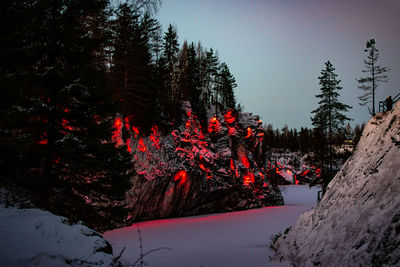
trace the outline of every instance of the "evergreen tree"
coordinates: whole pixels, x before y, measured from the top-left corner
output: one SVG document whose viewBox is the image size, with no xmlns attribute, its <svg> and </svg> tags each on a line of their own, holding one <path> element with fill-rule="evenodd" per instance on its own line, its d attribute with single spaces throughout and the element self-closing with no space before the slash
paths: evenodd
<svg viewBox="0 0 400 267">
<path fill-rule="evenodd" d="M 151 52 L 150 41 L 152 35 L 159 27 L 158 23 L 146 13 L 142 15 L 134 13 L 135 7 L 127 4 L 121 4 L 116 11 L 116 19 L 112 22 L 113 28 L 113 41 L 112 39 L 113 52 L 110 72 L 109 87 L 114 90 L 114 95 L 119 105 L 119 110 L 125 122 L 125 118 L 129 119 L 131 124 L 141 127 L 146 132 L 150 129 L 155 116 L 156 98 L 157 94 L 156 87 L 152 85 L 153 64 L 152 63 L 153 56 Z"/>
<path fill-rule="evenodd" d="M 222 63 L 220 66 L 219 71 L 219 83 L 218 88 L 219 88 L 218 92 L 222 95 L 222 104 L 224 108 L 228 108 L 235 109 L 236 105 L 233 89 L 238 86 L 237 85 L 234 76 L 231 74 L 229 69 L 226 63 Z"/>
<path fill-rule="evenodd" d="M 170 24 L 167 31 L 164 36 L 164 49 L 163 56 L 165 65 L 167 72 L 166 83 L 166 87 L 168 91 L 168 97 L 171 102 L 175 101 L 177 97 L 177 71 L 176 69 L 178 60 L 177 55 L 179 48 L 177 32 L 176 28 Z"/>
<path fill-rule="evenodd" d="M 357 79 L 358 83 L 361 84 L 357 87 L 364 92 L 364 95 L 360 96 L 359 95 L 360 105 L 365 106 L 370 102 L 372 106 L 372 110 L 368 107 L 369 112 L 373 117 L 376 113 L 375 110 L 375 98 L 376 90 L 379 85 L 379 83 L 388 81 L 388 77 L 384 73 L 388 72 L 391 69 L 377 65 L 377 61 L 379 57 L 379 52 L 375 45 L 375 39 L 370 39 L 366 44 L 366 48 L 364 51 L 368 53 L 367 60 L 364 60 L 364 65 L 365 69 L 361 71 L 368 74 L 368 76 Z"/>
<path fill-rule="evenodd" d="M 203 99 L 203 103 L 209 107 L 213 101 L 212 92 L 214 89 L 215 84 L 218 73 L 218 58 L 214 53 L 213 49 L 211 47 L 205 54 L 205 56 L 202 61 L 202 71 L 204 76 Z"/>
<path fill-rule="evenodd" d="M 105 66 L 98 57 L 104 55 L 102 51 L 106 45 L 102 25 L 105 20 L 107 1 L 99 0 L 93 0 L 84 2 L 68 1 L 27 1 L 23 4 L 19 1 L 8 1 L 4 7 L 7 12 L 6 19 L 14 28 L 3 37 L 5 48 L 6 60 L 15 60 L 11 65 L 2 65 L 0 83 L 6 92 L 13 92 L 10 96 L 10 103 L 2 107 L 7 119 L 2 125 L 6 127 L 1 134 L 18 148 L 19 172 L 14 181 L 36 192 L 36 203 L 56 213 L 61 214 L 73 219 L 82 219 L 90 225 L 98 227 L 106 220 L 121 220 L 123 215 L 123 202 L 125 198 L 125 192 L 129 187 L 130 157 L 123 148 L 117 149 L 111 141 L 112 122 L 109 118 L 114 115 L 111 104 L 111 97 L 104 88 L 105 78 L 104 72 Z"/>
<path fill-rule="evenodd" d="M 325 68 L 321 72 L 321 76 L 317 78 L 321 81 L 319 83 L 321 86 L 321 93 L 315 96 L 321 100 L 318 101 L 319 107 L 315 110 L 311 112 L 315 115 L 311 119 L 313 124 L 318 130 L 318 131 L 326 133 L 327 137 L 328 156 L 329 173 L 324 175 L 325 179 L 323 182 L 323 189 L 325 190 L 327 185 L 332 177 L 333 173 L 332 171 L 333 149 L 333 144 L 332 142 L 334 134 L 339 132 L 344 126 L 344 122 L 351 119 L 346 116 L 342 113 L 348 111 L 351 107 L 338 101 L 339 91 L 343 88 L 339 86 L 340 80 L 337 80 L 337 74 L 333 73 L 335 69 L 329 60 L 325 64 Z"/>
</svg>

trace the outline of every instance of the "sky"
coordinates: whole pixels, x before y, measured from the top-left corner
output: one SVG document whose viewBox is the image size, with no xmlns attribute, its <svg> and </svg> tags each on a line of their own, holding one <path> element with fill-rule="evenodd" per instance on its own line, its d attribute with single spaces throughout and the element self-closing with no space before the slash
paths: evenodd
<svg viewBox="0 0 400 267">
<path fill-rule="evenodd" d="M 376 96 L 378 101 L 382 101 L 389 95 L 396 96 L 400 91 L 400 0 L 394 0 L 217 0 L 164 0 L 156 16 L 162 25 L 165 32 L 170 23 L 176 26 L 180 44 L 186 41 L 196 43 L 200 41 L 204 47 L 217 50 L 221 62 L 226 62 L 235 78 L 238 86 L 235 90 L 237 101 L 244 106 L 244 111 L 251 112 L 260 116 L 265 124 L 271 124 L 276 128 L 282 128 L 286 123 L 290 128 L 311 127 L 310 112 L 318 107 L 318 100 L 315 96 L 320 90 L 318 76 L 329 59 L 335 68 L 343 88 L 340 92 L 340 101 L 353 107 L 347 115 L 353 119 L 352 125 L 367 122 L 370 117 L 367 107 L 360 107 L 358 97 L 363 93 L 358 87 L 356 79 L 362 77 L 363 61 L 366 56 L 364 51 L 366 41 L 374 37 L 380 53 L 378 65 L 390 67 L 389 81 L 378 86 Z"/>
</svg>

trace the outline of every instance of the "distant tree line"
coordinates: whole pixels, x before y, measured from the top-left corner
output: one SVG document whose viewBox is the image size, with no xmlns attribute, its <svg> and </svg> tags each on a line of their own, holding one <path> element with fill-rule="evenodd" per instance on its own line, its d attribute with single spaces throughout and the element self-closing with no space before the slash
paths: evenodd
<svg viewBox="0 0 400 267">
<path fill-rule="evenodd" d="M 300 130 L 290 128 L 286 125 L 280 129 L 278 128 L 273 128 L 273 125 L 269 124 L 265 126 L 264 125 L 265 137 L 263 144 L 265 152 L 270 149 L 288 149 L 292 151 L 300 151 L 304 153 L 315 151 L 320 148 L 321 137 L 317 130 L 313 128 L 301 127 Z M 345 141 L 351 141 L 351 144 L 356 145 L 361 137 L 364 126 L 364 124 L 360 125 L 355 125 L 353 129 L 349 122 L 343 130 L 332 136 L 332 143 L 335 145 L 341 145 L 345 143 Z"/>
</svg>

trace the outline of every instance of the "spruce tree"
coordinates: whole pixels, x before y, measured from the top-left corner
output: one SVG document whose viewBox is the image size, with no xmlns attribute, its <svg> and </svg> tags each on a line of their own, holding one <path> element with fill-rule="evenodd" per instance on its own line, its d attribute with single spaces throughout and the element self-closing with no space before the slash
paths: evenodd
<svg viewBox="0 0 400 267">
<path fill-rule="evenodd" d="M 327 141 L 324 147 L 327 146 L 328 152 L 328 159 L 329 173 L 324 174 L 323 189 L 325 192 L 326 187 L 333 175 L 332 167 L 333 157 L 333 143 L 332 143 L 334 134 L 339 132 L 344 126 L 345 121 L 351 120 L 342 112 L 347 112 L 351 107 L 338 101 L 339 92 L 342 88 L 339 84 L 340 80 L 336 79 L 338 75 L 334 73 L 335 69 L 331 63 L 328 60 L 325 64 L 325 68 L 321 72 L 321 76 L 318 77 L 320 86 L 321 93 L 315 96 L 319 99 L 319 106 L 316 110 L 312 111 L 313 117 L 311 117 L 312 123 L 315 126 L 317 135 L 320 137 L 321 133 L 325 133 L 327 137 Z"/>
<path fill-rule="evenodd" d="M 235 109 L 236 103 L 233 90 L 237 86 L 236 81 L 234 77 L 231 73 L 227 64 L 223 62 L 220 66 L 219 69 L 219 82 L 218 86 L 219 88 L 219 92 L 222 96 L 222 104 L 224 108 L 233 109 Z"/>
<path fill-rule="evenodd" d="M 92 0 L 83 2 L 69 1 L 28 1 L 24 3 L 17 1 L 8 1 L 6 8 L 8 13 L 7 18 L 14 29 L 3 38 L 8 60 L 14 58 L 14 64 L 4 66 L 0 81 L 2 88 L 13 93 L 3 110 L 7 117 L 2 135 L 18 148 L 19 172 L 14 180 L 34 192 L 36 203 L 54 212 L 76 220 L 80 219 L 95 227 L 100 228 L 104 221 L 121 221 L 123 216 L 125 194 L 130 184 L 130 158 L 123 147 L 119 149 L 111 142 L 112 120 L 113 113 L 110 96 L 105 89 L 104 63 L 100 64 L 106 42 L 102 24 L 105 20 L 107 1 L 101 0 Z"/>
<path fill-rule="evenodd" d="M 358 88 L 362 90 L 364 94 L 358 97 L 361 102 L 359 103 L 362 107 L 370 103 L 371 103 L 372 109 L 368 107 L 369 112 L 373 117 L 376 113 L 375 106 L 375 100 L 376 90 L 379 85 L 379 83 L 388 81 L 388 77 L 385 73 L 391 69 L 377 65 L 377 61 L 379 57 L 379 52 L 375 45 L 375 39 L 370 39 L 366 44 L 366 49 L 363 51 L 368 53 L 367 60 L 364 60 L 364 65 L 365 69 L 361 71 L 368 75 L 357 80 L 359 84 Z"/>
<path fill-rule="evenodd" d="M 152 77 L 154 70 L 152 51 L 150 44 L 150 40 L 159 27 L 158 23 L 147 14 L 134 13 L 136 8 L 128 4 L 122 4 L 117 8 L 115 19 L 112 23 L 112 43 L 113 49 L 109 79 L 109 86 L 114 92 L 114 97 L 119 104 L 119 111 L 122 115 L 123 121 L 127 118 L 131 124 L 143 128 L 144 132 L 149 131 L 156 115 L 155 113 L 157 89 L 152 83 Z"/>
</svg>

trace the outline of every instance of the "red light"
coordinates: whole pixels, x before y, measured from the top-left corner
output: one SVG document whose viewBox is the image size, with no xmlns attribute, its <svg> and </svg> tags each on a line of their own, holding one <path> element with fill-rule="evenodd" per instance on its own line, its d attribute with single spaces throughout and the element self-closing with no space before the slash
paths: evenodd
<svg viewBox="0 0 400 267">
<path fill-rule="evenodd" d="M 152 133 L 150 135 L 150 139 L 153 143 L 153 145 L 156 149 L 160 149 L 160 147 L 159 143 L 160 139 L 158 130 L 158 126 L 153 126 L 151 130 L 152 130 Z"/>
<path fill-rule="evenodd" d="M 131 153 L 132 152 L 132 148 L 130 143 L 130 139 L 128 138 L 126 142 L 128 152 Z"/>
<path fill-rule="evenodd" d="M 147 150 L 147 149 L 144 143 L 142 138 L 139 139 L 138 147 L 139 151 L 144 152 Z"/>
<path fill-rule="evenodd" d="M 181 185 L 185 183 L 186 183 L 187 179 L 187 172 L 184 170 L 180 171 L 175 175 L 174 181 L 178 181 L 179 179 L 179 185 Z"/>
<path fill-rule="evenodd" d="M 207 171 L 207 170 L 204 165 L 200 163 L 199 166 L 202 170 Z"/>
<path fill-rule="evenodd" d="M 69 126 L 68 125 L 69 122 L 67 120 L 63 119 L 62 120 L 62 126 L 65 128 L 63 129 L 70 130 L 71 132 L 72 128 L 73 127 Z"/>
<path fill-rule="evenodd" d="M 118 128 L 122 126 L 122 122 L 121 118 L 117 118 L 115 121 L 114 125 L 117 129 Z"/>
<path fill-rule="evenodd" d="M 253 135 L 252 131 L 250 127 L 248 127 L 247 130 L 247 134 L 245 138 L 248 138 L 252 136 Z"/>
<path fill-rule="evenodd" d="M 214 132 L 218 132 L 218 131 L 220 124 L 217 118 L 215 117 L 213 117 L 210 121 L 208 129 L 209 134 L 210 133 Z"/>
<path fill-rule="evenodd" d="M 230 162 L 230 166 L 232 170 L 235 170 L 235 165 L 233 159 L 231 159 Z"/>
<path fill-rule="evenodd" d="M 232 110 L 230 110 L 224 115 L 224 119 L 227 124 L 231 124 L 235 122 L 236 119 L 234 115 L 233 114 Z"/>
<path fill-rule="evenodd" d="M 243 180 L 244 185 L 250 185 L 248 184 L 253 183 L 255 182 L 255 178 L 253 173 L 248 174 L 244 175 Z"/>
<path fill-rule="evenodd" d="M 250 165 L 248 158 L 245 156 L 244 155 L 241 159 L 243 164 L 247 169 L 248 167 L 249 169 Z"/>
<path fill-rule="evenodd" d="M 133 126 L 132 125 L 132 129 L 136 135 L 139 135 L 139 131 L 137 127 Z"/>
</svg>

